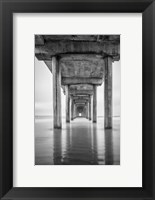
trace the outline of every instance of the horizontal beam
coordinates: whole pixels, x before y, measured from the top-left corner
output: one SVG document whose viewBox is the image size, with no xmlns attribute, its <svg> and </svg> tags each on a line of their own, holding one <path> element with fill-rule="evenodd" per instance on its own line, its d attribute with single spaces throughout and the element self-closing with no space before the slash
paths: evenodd
<svg viewBox="0 0 155 200">
<path fill-rule="evenodd" d="M 85 106 L 85 103 L 75 103 L 76 106 Z"/>
<path fill-rule="evenodd" d="M 72 97 L 73 100 L 89 100 L 90 98 L 86 96 L 87 97 L 80 97 L 76 96 L 78 97 Z"/>
<path fill-rule="evenodd" d="M 62 77 L 61 83 L 63 84 L 61 85 L 68 85 L 83 84 L 88 84 L 97 85 L 101 85 L 103 83 L 103 79 L 97 78 L 78 78 L 74 77 L 76 78 Z"/>
<path fill-rule="evenodd" d="M 79 95 L 72 95 L 73 99 L 75 97 L 85 98 L 86 97 L 87 98 L 91 95 L 87 94 L 81 94 Z"/>
<path fill-rule="evenodd" d="M 89 41 L 91 42 L 77 41 L 50 41 L 48 42 L 47 42 L 43 45 L 35 45 L 35 53 L 36 57 L 40 60 L 51 60 L 51 57 L 63 54 L 99 54 L 103 56 L 108 55 L 112 57 L 118 56 L 120 53 L 120 44 L 109 41 L 103 42 L 95 42 Z"/>
<path fill-rule="evenodd" d="M 94 76 L 85 78 L 83 77 L 77 76 L 75 77 L 62 77 L 62 85 L 79 84 L 94 84 L 101 85 L 103 81 L 103 76 L 100 70 L 102 69 L 100 67 L 96 67 L 95 69 L 94 67 Z M 52 62 L 50 61 L 44 61 L 44 62 L 51 72 L 52 74 Z M 77 69 L 76 68 L 76 67 L 72 69 L 73 70 Z M 92 69 L 91 67 L 90 70 Z M 92 76 L 92 71 L 91 74 Z M 84 68 L 83 70 L 85 70 Z M 62 75 L 63 76 L 63 72 Z M 100 73 L 100 77 L 99 75 Z M 69 75 L 69 72 L 68 73 Z"/>
<path fill-rule="evenodd" d="M 74 100 L 75 103 L 87 103 L 89 101 L 87 100 Z"/>
<path fill-rule="evenodd" d="M 61 40 L 66 41 L 68 40 L 73 41 L 94 41 L 98 42 L 111 41 L 115 42 L 120 41 L 120 35 L 38 35 L 41 36 L 46 40 L 44 41 L 63 41 Z M 38 36 L 37 34 L 36 36 Z"/>
<path fill-rule="evenodd" d="M 103 56 L 102 56 L 98 54 L 62 54 L 60 58 L 60 62 L 71 61 L 90 61 L 95 60 L 93 61 L 103 60 Z"/>
<path fill-rule="evenodd" d="M 70 94 L 73 95 L 84 95 L 82 94 L 87 95 L 93 95 L 93 90 L 80 90 L 82 91 L 74 90 L 70 90 Z"/>
</svg>

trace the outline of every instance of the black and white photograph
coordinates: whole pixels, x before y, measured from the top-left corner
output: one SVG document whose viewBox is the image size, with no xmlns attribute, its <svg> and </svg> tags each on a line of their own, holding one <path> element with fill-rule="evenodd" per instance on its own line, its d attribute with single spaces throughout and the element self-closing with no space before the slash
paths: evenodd
<svg viewBox="0 0 155 200">
<path fill-rule="evenodd" d="M 35 35 L 34 38 L 35 51 L 34 56 L 34 84 L 35 88 L 34 95 L 35 102 L 34 117 L 34 134 L 35 156 L 35 165 L 121 165 L 120 154 L 120 140 L 121 136 L 120 132 L 121 116 L 121 81 L 120 46 L 121 36 L 112 34 L 94 35 L 52 35 Z"/>
</svg>

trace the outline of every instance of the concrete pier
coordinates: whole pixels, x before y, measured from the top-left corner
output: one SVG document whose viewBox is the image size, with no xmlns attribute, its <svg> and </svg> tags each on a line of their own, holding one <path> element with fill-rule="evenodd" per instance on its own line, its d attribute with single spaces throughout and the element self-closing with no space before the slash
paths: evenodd
<svg viewBox="0 0 155 200">
<path fill-rule="evenodd" d="M 68 123 L 76 117 L 79 117 L 79 114 L 95 123 L 97 122 L 97 87 L 102 85 L 104 81 L 104 126 L 107 130 L 112 128 L 112 62 L 120 60 L 120 35 L 35 35 L 35 56 L 40 60 L 44 61 L 47 66 L 53 75 L 53 104 L 54 128 L 61 128 L 61 87 L 66 97 L 66 122 Z M 74 105 L 70 98 L 73 97 Z M 52 68 L 51 65 L 51 57 L 52 59 Z M 88 100 L 92 97 L 92 101 Z M 81 111 L 78 111 L 79 107 Z"/>
<path fill-rule="evenodd" d="M 93 87 L 93 123 L 96 123 L 97 121 L 97 87 L 95 84 Z"/>
<path fill-rule="evenodd" d="M 54 128 L 61 128 L 61 123 L 62 125 L 61 118 L 61 71 L 57 60 L 56 57 L 53 57 L 52 60 L 52 64 L 53 80 L 53 114 L 54 124 Z"/>
<path fill-rule="evenodd" d="M 74 118 L 74 101 L 75 100 L 71 99 L 71 120 L 75 119 Z"/>
<path fill-rule="evenodd" d="M 66 122 L 69 123 L 70 121 L 70 96 L 69 91 L 69 87 L 68 84 L 65 88 L 66 94 Z"/>
<path fill-rule="evenodd" d="M 89 119 L 89 102 L 87 100 L 86 105 L 86 118 Z"/>
<path fill-rule="evenodd" d="M 91 120 L 91 95 L 89 98 L 89 120 Z"/>
<path fill-rule="evenodd" d="M 104 124 L 106 129 L 111 129 L 112 127 L 112 58 L 108 57 L 106 58 L 105 59 L 105 68 L 104 85 L 104 101 L 105 105 L 104 106 L 104 116 L 105 114 L 104 120 Z"/>
</svg>

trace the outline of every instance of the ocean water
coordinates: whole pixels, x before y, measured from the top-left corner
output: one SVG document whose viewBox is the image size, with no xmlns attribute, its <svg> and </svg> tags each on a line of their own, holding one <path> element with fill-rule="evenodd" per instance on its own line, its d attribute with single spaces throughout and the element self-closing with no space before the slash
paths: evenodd
<svg viewBox="0 0 155 200">
<path fill-rule="evenodd" d="M 48 116 L 36 116 L 35 119 L 35 165 L 120 165 L 120 117 L 113 117 L 113 129 L 105 130 L 104 127 L 104 117 L 97 117 L 97 124 L 93 123 L 87 119 L 83 118 L 77 118 L 70 122 L 66 124 L 64 117 L 62 120 L 62 129 L 53 129 L 53 121 L 52 117 Z"/>
</svg>

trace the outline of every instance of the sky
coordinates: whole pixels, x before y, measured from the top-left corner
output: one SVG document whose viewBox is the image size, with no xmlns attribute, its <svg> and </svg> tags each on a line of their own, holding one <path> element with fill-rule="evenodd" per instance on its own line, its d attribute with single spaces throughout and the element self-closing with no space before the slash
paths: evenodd
<svg viewBox="0 0 155 200">
<path fill-rule="evenodd" d="M 35 115 L 40 116 L 54 115 L 53 114 L 53 92 L 52 88 L 53 84 L 53 75 L 43 61 L 38 61 L 36 57 L 35 60 Z M 116 61 L 118 62 L 114 62 L 112 67 L 113 73 L 113 116 L 120 116 L 120 90 L 121 84 L 120 86 L 121 80 L 121 72 L 120 61 Z M 97 87 L 97 116 L 104 116 L 104 81 L 102 85 Z M 61 88 L 61 92 L 62 112 L 62 116 L 65 117 L 65 96 Z"/>
</svg>

